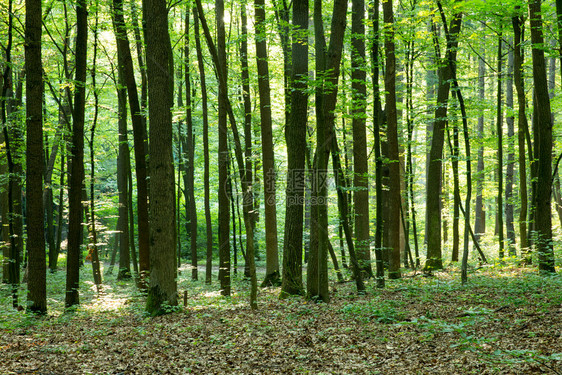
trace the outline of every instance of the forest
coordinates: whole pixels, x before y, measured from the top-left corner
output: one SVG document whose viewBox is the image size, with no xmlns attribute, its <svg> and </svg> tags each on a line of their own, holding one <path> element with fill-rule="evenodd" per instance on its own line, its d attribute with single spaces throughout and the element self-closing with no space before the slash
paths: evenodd
<svg viewBox="0 0 562 375">
<path fill-rule="evenodd" d="M 544 0 L 75 0 L 0 0 L 0 257 L 2 281 L 0 285 L 0 373 L 81 374 L 226 373 L 465 374 L 562 373 L 562 277 L 556 272 L 562 261 L 562 211 L 560 119 L 562 84 L 562 1 Z"/>
</svg>

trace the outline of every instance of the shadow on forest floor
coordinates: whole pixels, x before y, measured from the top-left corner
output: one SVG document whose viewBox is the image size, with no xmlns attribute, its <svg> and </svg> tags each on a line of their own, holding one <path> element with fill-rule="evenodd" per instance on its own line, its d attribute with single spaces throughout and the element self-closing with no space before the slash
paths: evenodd
<svg viewBox="0 0 562 375">
<path fill-rule="evenodd" d="M 458 280 L 458 270 L 437 273 L 430 278 L 410 273 L 400 280 L 388 281 L 385 289 L 374 289 L 371 281 L 367 296 L 356 296 L 353 283 L 330 284 L 333 296 L 331 304 L 317 304 L 300 297 L 278 300 L 279 288 L 266 288 L 259 291 L 259 310 L 253 313 L 248 306 L 248 282 L 233 277 L 233 295 L 227 299 L 216 292 L 216 278 L 211 286 L 189 279 L 191 273 L 185 268 L 178 280 L 181 298 L 187 291 L 187 304 L 164 316 L 149 319 L 143 312 L 144 297 L 134 290 L 133 282 L 116 282 L 107 275 L 102 294 L 98 296 L 85 271 L 82 283 L 82 305 L 73 313 L 62 313 L 64 291 L 63 271 L 49 277 L 49 317 L 37 318 L 9 309 L 8 287 L 1 286 L 0 329 L 0 374 L 154 374 L 158 373 L 239 374 L 309 373 L 354 374 L 562 374 L 562 280 L 561 276 L 539 277 L 535 270 L 508 266 L 483 268 L 472 273 L 468 286 L 462 286 Z"/>
</svg>

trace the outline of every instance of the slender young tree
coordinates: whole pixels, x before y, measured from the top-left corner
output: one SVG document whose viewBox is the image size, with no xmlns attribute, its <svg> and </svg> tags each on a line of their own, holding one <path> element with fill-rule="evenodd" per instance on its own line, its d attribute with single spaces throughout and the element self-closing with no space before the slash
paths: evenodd
<svg viewBox="0 0 562 375">
<path fill-rule="evenodd" d="M 46 290 L 46 271 L 43 198 L 43 167 L 44 163 L 43 142 L 43 96 L 41 36 L 42 0 L 26 0 L 25 41 L 25 57 L 27 73 L 26 82 L 26 122 L 27 132 L 26 167 L 27 221 L 27 247 L 29 256 L 28 271 L 29 271 L 27 305 L 28 310 L 36 313 L 43 314 L 47 313 Z"/>
<path fill-rule="evenodd" d="M 228 152 L 227 115 L 227 93 L 228 91 L 226 78 L 227 76 L 227 64 L 224 13 L 224 0 L 215 0 L 215 6 L 217 30 L 217 64 L 216 69 L 220 71 L 219 76 L 224 77 L 219 82 L 218 105 L 218 128 L 219 140 L 218 144 L 219 176 L 218 183 L 219 218 L 218 222 L 219 226 L 219 278 L 222 296 L 230 296 L 231 289 L 230 270 L 230 215 L 229 202 L 230 198 L 228 188 Z"/>
<path fill-rule="evenodd" d="M 475 218 L 474 227 L 475 234 L 479 239 L 485 232 L 486 216 L 483 199 L 484 183 L 485 178 L 484 165 L 484 146 L 483 142 L 484 134 L 484 111 L 483 109 L 479 112 L 477 127 L 477 136 L 479 143 L 477 160 L 476 183 Z M 485 98 L 485 77 L 486 73 L 485 54 L 485 49 L 483 48 L 478 59 L 478 98 L 480 102 L 484 102 Z"/>
<path fill-rule="evenodd" d="M 427 258 L 424 268 L 428 271 L 442 268 L 441 222 L 442 160 L 445 128 L 447 117 L 447 109 L 450 90 L 450 81 L 453 76 L 452 63 L 443 64 L 439 69 L 439 84 L 437 94 L 437 105 L 436 105 L 428 167 L 426 192 Z M 446 59 L 454 64 L 456 60 L 456 51 L 458 44 L 458 35 L 461 27 L 462 13 L 454 14 L 448 29 Z M 436 58 L 440 60 L 438 44 L 436 42 Z M 437 38 L 434 25 L 434 39 Z"/>
<path fill-rule="evenodd" d="M 506 165 L 505 196 L 505 218 L 508 252 L 510 256 L 516 255 L 515 245 L 516 239 L 516 235 L 514 225 L 514 214 L 513 191 L 513 186 L 515 181 L 514 168 L 515 170 L 514 139 L 514 116 L 513 79 L 514 57 L 513 49 L 509 49 L 508 56 L 506 78 L 506 105 L 508 109 L 508 114 L 506 118 L 507 130 L 507 148 L 508 152 L 507 156 Z M 512 38 L 509 44 L 513 45 Z"/>
<path fill-rule="evenodd" d="M 498 235 L 499 249 L 499 257 L 500 259 L 504 258 L 504 240 L 503 193 L 503 113 L 503 109 L 502 105 L 503 101 L 502 78 L 503 58 L 502 51 L 502 33 L 500 28 L 498 39 L 497 70 L 497 92 L 496 115 L 497 159 L 498 164 L 496 173 L 498 186 L 496 201 L 497 205 L 496 210 L 496 223 Z"/>
<path fill-rule="evenodd" d="M 523 32 L 522 27 L 524 23 L 522 16 L 517 14 L 512 17 L 512 23 L 514 34 L 514 84 L 517 92 L 518 112 L 518 131 L 517 129 L 518 149 L 519 179 L 520 211 L 518 220 L 519 224 L 520 247 L 522 257 L 526 257 L 528 253 L 527 227 L 528 201 L 527 178 L 527 171 L 525 151 L 526 140 L 528 132 L 528 125 L 526 113 L 526 97 L 524 87 L 524 82 L 522 74 L 523 56 L 521 45 L 523 38 Z M 516 7 L 516 13 L 520 13 L 520 8 Z M 531 149 L 528 153 L 532 154 Z"/>
<path fill-rule="evenodd" d="M 209 143 L 209 138 L 208 131 L 209 127 L 208 114 L 207 93 L 205 69 L 200 39 L 199 20 L 197 7 L 194 7 L 194 30 L 198 65 L 201 87 L 201 99 L 203 130 L 203 140 L 204 170 L 203 176 L 204 184 L 204 206 L 206 234 L 206 266 L 205 283 L 210 284 L 212 280 L 212 262 L 213 240 L 213 232 L 210 208 L 210 200 Z"/>
<path fill-rule="evenodd" d="M 149 199 L 150 205 L 150 283 L 146 308 L 149 313 L 154 315 L 166 312 L 165 305 L 172 306 L 177 304 L 177 276 L 175 209 L 174 173 L 172 149 L 172 118 L 171 114 L 172 98 L 171 46 L 168 30 L 168 12 L 165 0 L 143 0 L 143 16 L 145 24 L 145 39 L 147 47 L 148 102 L 149 108 L 149 151 L 151 156 L 149 173 L 150 177 Z"/>
<path fill-rule="evenodd" d="M 276 209 L 277 204 L 276 199 L 276 175 L 273 145 L 272 120 L 269 75 L 269 68 L 267 52 L 265 0 L 254 0 L 255 16 L 255 35 L 258 81 L 260 104 L 261 135 L 262 145 L 262 161 L 263 169 L 266 243 L 266 275 L 262 286 L 273 285 L 279 284 L 279 276 L 278 243 Z"/>
<path fill-rule="evenodd" d="M 148 187 L 147 174 L 147 149 L 146 124 L 143 116 L 142 105 L 144 92 L 141 95 L 140 103 L 138 94 L 132 59 L 123 10 L 123 0 L 113 0 L 113 19 L 119 57 L 119 66 L 122 70 L 128 96 L 132 122 L 136 174 L 138 235 L 140 284 L 142 288 L 146 287 L 144 279 L 148 274 L 150 266 L 149 243 Z M 139 62 L 144 91 L 144 67 L 141 54 L 139 54 Z M 140 33 L 137 37 L 137 54 L 142 50 L 138 44 L 140 37 Z M 133 20 L 137 14 L 133 10 Z M 134 27 L 137 21 L 133 21 Z"/>
<path fill-rule="evenodd" d="M 76 58 L 75 67 L 75 91 L 72 115 L 73 119 L 72 135 L 70 180 L 69 195 L 69 214 L 67 264 L 66 289 L 65 306 L 70 307 L 79 304 L 79 273 L 81 246 L 83 234 L 82 222 L 83 214 L 82 202 L 84 178 L 84 130 L 86 89 L 87 39 L 88 30 L 87 17 L 88 12 L 86 0 L 77 0 L 76 9 L 77 25 L 75 54 Z"/>
</svg>

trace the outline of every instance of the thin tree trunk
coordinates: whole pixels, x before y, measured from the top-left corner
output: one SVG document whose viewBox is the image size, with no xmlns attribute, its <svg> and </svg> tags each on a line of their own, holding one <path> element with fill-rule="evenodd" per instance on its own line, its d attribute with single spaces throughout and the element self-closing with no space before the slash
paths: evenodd
<svg viewBox="0 0 562 375">
<path fill-rule="evenodd" d="M 479 142 L 476 178 L 476 190 L 475 213 L 475 217 L 474 230 L 476 235 L 479 240 L 485 232 L 486 220 L 486 215 L 483 200 L 483 189 L 485 177 L 484 166 L 484 112 L 482 108 L 478 118 L 477 132 L 478 144 Z M 478 59 L 478 98 L 480 102 L 484 102 L 485 98 L 485 77 L 486 73 L 485 54 L 485 49 L 483 48 Z"/>
<path fill-rule="evenodd" d="M 83 232 L 82 224 L 83 214 L 82 200 L 84 177 L 84 131 L 86 80 L 87 48 L 87 36 L 88 32 L 87 17 L 87 5 L 85 0 L 78 0 L 76 6 L 77 28 L 76 40 L 75 85 L 73 116 L 73 128 L 71 153 L 72 157 L 71 161 L 69 199 L 69 215 L 66 290 L 65 306 L 70 307 L 79 304 L 79 284 L 80 246 L 82 242 Z"/>
<path fill-rule="evenodd" d="M 496 119 L 497 155 L 497 173 L 496 171 L 498 185 L 496 203 L 497 201 L 496 214 L 496 219 L 499 247 L 499 251 L 498 255 L 500 259 L 504 258 L 504 237 L 503 198 L 503 118 L 503 112 L 502 103 L 503 99 L 502 86 L 502 68 L 503 64 L 502 53 L 502 32 L 500 27 L 498 38 L 497 71 L 497 102 L 496 109 L 497 115 Z"/>
<path fill-rule="evenodd" d="M 275 285 L 279 284 L 279 275 L 278 244 L 277 229 L 276 206 L 276 175 L 273 145 L 272 122 L 269 75 L 269 68 L 267 52 L 265 20 L 265 0 L 254 0 L 255 14 L 255 37 L 258 80 L 260 103 L 261 132 L 264 191 L 265 222 L 266 242 L 266 274 L 263 285 Z"/>
<path fill-rule="evenodd" d="M 514 208 L 513 199 L 514 171 L 515 164 L 514 147 L 514 117 L 512 113 L 514 113 L 513 88 L 513 80 L 514 58 L 513 50 L 511 48 L 508 54 L 508 61 L 506 83 L 506 104 L 508 111 L 508 116 L 506 117 L 508 144 L 508 152 L 506 164 L 505 197 L 505 218 L 507 241 L 508 251 L 510 256 L 515 256 L 516 252 L 515 247 L 516 237 L 514 225 Z"/>
<path fill-rule="evenodd" d="M 379 73 L 380 69 L 379 64 L 379 0 L 375 0 L 373 6 L 369 8 L 370 12 L 370 17 L 373 27 L 372 32 L 373 40 L 371 50 L 373 92 L 374 100 L 373 111 L 374 133 L 374 143 L 376 170 L 375 184 L 376 188 L 376 217 L 375 240 L 376 273 L 377 287 L 381 288 L 385 286 L 384 275 L 384 270 L 382 246 L 382 233 L 383 229 L 382 222 L 383 215 L 382 208 L 382 173 L 383 161 L 381 155 L 381 144 L 380 140 L 382 117 L 382 110 L 379 89 Z"/>
<path fill-rule="evenodd" d="M 137 210 L 138 232 L 140 285 L 142 289 L 146 288 L 146 278 L 149 272 L 150 266 L 149 239 L 150 228 L 149 227 L 147 165 L 147 136 L 146 125 L 143 115 L 143 100 L 144 92 L 141 93 L 141 101 L 139 101 L 130 48 L 125 24 L 122 0 L 113 0 L 113 14 L 115 33 L 117 41 L 117 47 L 120 52 L 119 64 L 123 71 L 123 77 L 126 84 L 133 129 L 133 136 L 137 185 Z M 139 58 L 143 88 L 144 90 L 144 70 L 142 64 L 142 57 Z M 140 35 L 136 35 L 137 43 L 137 53 L 140 53 Z M 133 18 L 137 17 L 133 7 Z M 133 20 L 135 30 L 136 21 Z"/>
<path fill-rule="evenodd" d="M 527 240 L 527 215 L 528 207 L 527 172 L 525 150 L 526 135 L 528 132 L 528 126 L 526 114 L 526 100 L 524 88 L 524 81 L 522 75 L 523 55 L 521 45 L 523 38 L 523 33 L 522 26 L 524 22 L 521 16 L 517 15 L 512 18 L 514 34 L 514 84 L 517 92 L 518 112 L 518 151 L 520 208 L 518 221 L 519 223 L 519 229 L 521 256 L 528 261 L 529 244 Z"/>
<path fill-rule="evenodd" d="M 197 56 L 201 87 L 202 116 L 203 124 L 203 142 L 204 164 L 204 173 L 203 177 L 204 183 L 204 208 L 205 216 L 206 238 L 206 269 L 205 280 L 206 284 L 210 284 L 212 280 L 212 262 L 213 240 L 213 232 L 210 209 L 210 198 L 209 145 L 208 128 L 209 130 L 208 115 L 207 92 L 205 70 L 200 40 L 199 23 L 199 17 L 194 17 L 194 30 Z M 194 7 L 194 15 L 197 14 L 197 7 Z"/>
</svg>

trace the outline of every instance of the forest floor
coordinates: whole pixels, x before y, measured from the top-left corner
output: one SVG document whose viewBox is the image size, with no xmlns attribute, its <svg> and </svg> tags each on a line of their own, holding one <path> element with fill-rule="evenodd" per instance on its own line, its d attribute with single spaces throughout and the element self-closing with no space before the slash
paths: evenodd
<svg viewBox="0 0 562 375">
<path fill-rule="evenodd" d="M 353 283 L 331 284 L 332 300 L 329 304 L 311 302 L 300 296 L 279 300 L 279 288 L 259 289 L 259 310 L 251 311 L 248 306 L 248 282 L 234 278 L 233 295 L 227 299 L 216 292 L 217 284 L 209 286 L 188 279 L 190 273 L 185 269 L 179 279 L 181 305 L 169 314 L 152 318 L 143 313 L 144 297 L 136 291 L 132 282 L 117 282 L 109 275 L 99 295 L 84 270 L 81 293 L 82 305 L 72 312 L 63 312 L 64 271 L 49 275 L 49 316 L 39 318 L 11 309 L 7 286 L 0 286 L 0 374 L 249 374 L 562 374 L 562 276 L 540 277 L 535 269 L 521 268 L 514 264 L 482 268 L 471 272 L 468 285 L 460 284 L 458 269 L 450 269 L 428 278 L 412 271 L 400 280 L 387 280 L 386 289 L 376 289 L 369 282 L 367 295 L 357 296 Z M 184 290 L 187 294 L 187 304 L 182 303 Z"/>
</svg>

